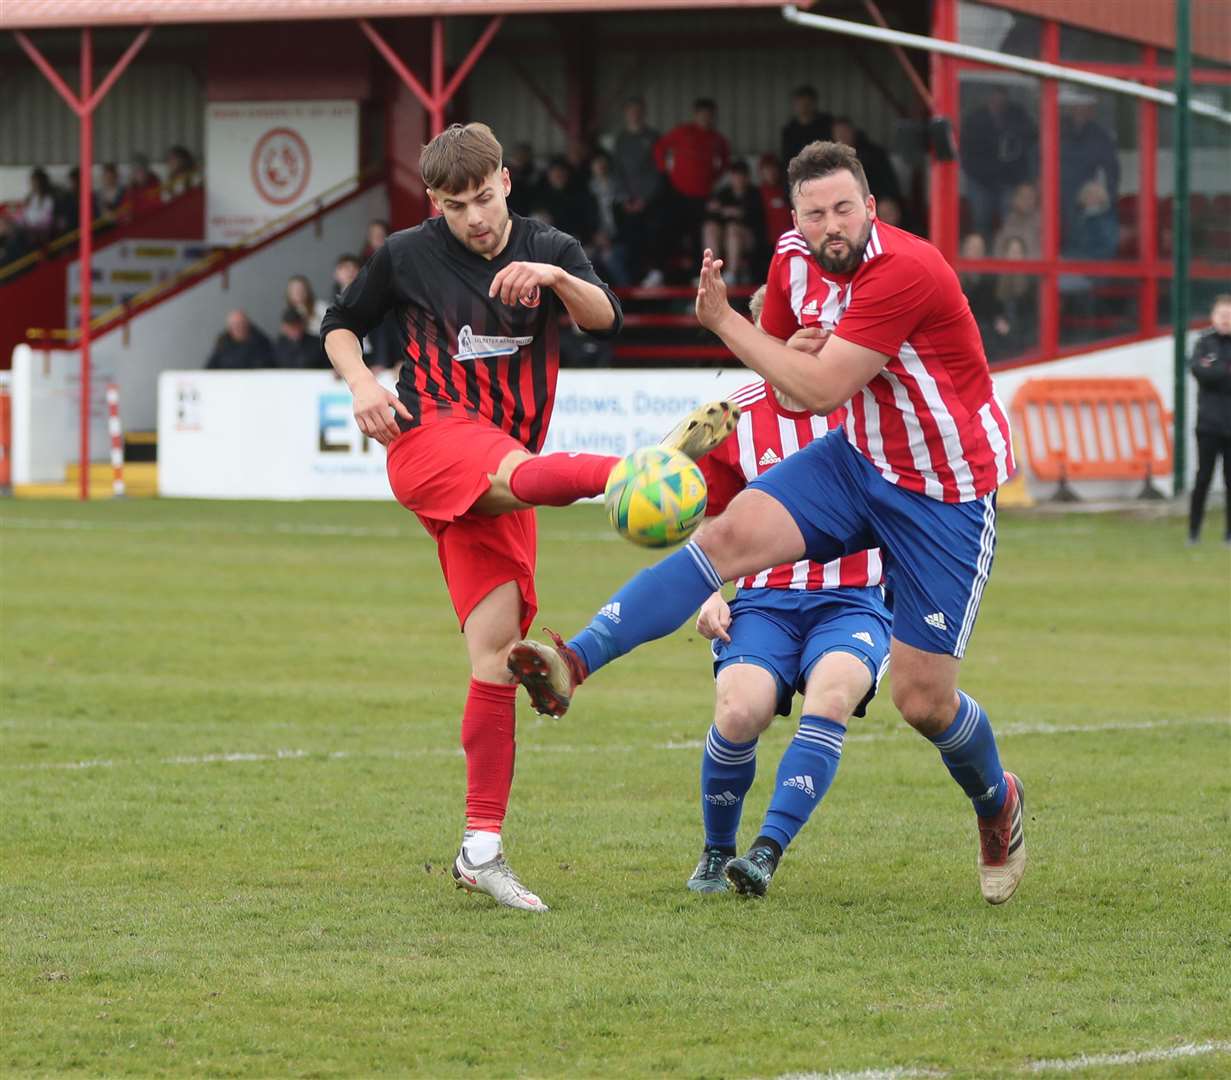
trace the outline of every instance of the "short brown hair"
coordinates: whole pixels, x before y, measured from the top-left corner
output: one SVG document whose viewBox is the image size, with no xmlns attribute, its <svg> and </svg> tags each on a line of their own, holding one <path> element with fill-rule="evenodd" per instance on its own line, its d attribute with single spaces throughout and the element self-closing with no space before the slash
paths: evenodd
<svg viewBox="0 0 1231 1080">
<path fill-rule="evenodd" d="M 460 193 L 480 184 L 502 165 L 502 147 L 487 124 L 475 122 L 464 125 L 454 123 L 432 139 L 422 150 L 420 161 L 420 173 L 426 186 L 432 190 L 453 194 Z"/>
<path fill-rule="evenodd" d="M 827 141 L 816 141 L 807 145 L 790 161 L 788 169 L 788 185 L 793 198 L 798 186 L 807 181 L 820 178 L 842 170 L 848 170 L 857 181 L 865 197 L 870 193 L 865 173 L 854 150 L 847 144 Z"/>
<path fill-rule="evenodd" d="M 1225 304 L 1231 304 L 1231 293 L 1222 293 L 1215 296 L 1211 308 L 1212 309 Z"/>
<path fill-rule="evenodd" d="M 759 327 L 762 312 L 764 307 L 766 296 L 767 286 L 763 283 L 752 295 L 749 299 L 749 313 L 754 323 Z"/>
</svg>

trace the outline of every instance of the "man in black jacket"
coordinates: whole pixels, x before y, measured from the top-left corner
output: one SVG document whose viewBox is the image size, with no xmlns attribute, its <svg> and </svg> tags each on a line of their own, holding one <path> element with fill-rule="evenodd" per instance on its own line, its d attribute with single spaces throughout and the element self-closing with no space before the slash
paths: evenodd
<svg viewBox="0 0 1231 1080">
<path fill-rule="evenodd" d="M 273 349 L 267 336 L 257 327 L 251 323 L 244 311 L 236 309 L 227 314 L 226 329 L 219 337 L 205 366 L 210 370 L 240 370 L 270 368 L 274 366 Z"/>
<path fill-rule="evenodd" d="M 1199 386 L 1196 431 L 1198 467 L 1190 501 L 1189 544 L 1195 544 L 1199 538 L 1207 495 L 1218 456 L 1222 454 L 1224 482 L 1227 492 L 1225 542 L 1231 546 L 1231 294 L 1220 294 L 1215 299 L 1211 315 L 1212 328 L 1197 340 L 1189 367 Z"/>
</svg>

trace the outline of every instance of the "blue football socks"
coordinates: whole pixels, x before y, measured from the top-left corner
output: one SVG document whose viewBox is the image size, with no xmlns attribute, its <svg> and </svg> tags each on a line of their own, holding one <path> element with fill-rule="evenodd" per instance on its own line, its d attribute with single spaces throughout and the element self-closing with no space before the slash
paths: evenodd
<svg viewBox="0 0 1231 1080">
<path fill-rule="evenodd" d="M 667 635 L 682 625 L 723 582 L 708 558 L 695 543 L 691 543 L 632 578 L 605 604 L 587 627 L 567 644 L 583 658 L 589 674 L 641 644 Z"/>
<path fill-rule="evenodd" d="M 831 784 L 839 765 L 846 729 L 843 725 L 817 715 L 803 715 L 801 719 L 799 729 L 786 750 L 778 769 L 775 788 L 760 833 L 776 842 L 782 850 L 786 849 L 821 801 Z"/>
<path fill-rule="evenodd" d="M 737 833 L 745 797 L 753 782 L 756 770 L 756 739 L 745 743 L 735 743 L 723 737 L 712 725 L 707 735 L 701 762 L 701 805 L 705 834 L 705 846 L 725 849 L 734 855 Z"/>
<path fill-rule="evenodd" d="M 954 779 L 972 801 L 976 814 L 982 817 L 994 817 L 1003 807 L 1007 794 L 1007 787 L 994 736 L 987 714 L 973 698 L 958 690 L 959 704 L 955 719 L 949 727 L 930 739 L 940 752 L 943 761 Z"/>
</svg>

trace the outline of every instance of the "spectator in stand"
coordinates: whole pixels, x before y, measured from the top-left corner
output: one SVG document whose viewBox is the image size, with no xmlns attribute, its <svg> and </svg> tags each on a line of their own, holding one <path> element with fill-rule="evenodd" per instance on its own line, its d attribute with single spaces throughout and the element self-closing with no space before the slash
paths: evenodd
<svg viewBox="0 0 1231 1080">
<path fill-rule="evenodd" d="M 56 192 L 44 168 L 38 167 L 31 171 L 29 179 L 30 189 L 22 208 L 22 223 L 31 242 L 37 245 L 46 242 L 50 237 L 55 224 L 56 204 Z"/>
<path fill-rule="evenodd" d="M 654 151 L 660 133 L 645 124 L 645 103 L 640 97 L 631 97 L 623 105 L 623 128 L 615 136 L 613 147 L 613 175 L 622 200 L 616 212 L 619 234 L 625 247 L 630 273 L 646 287 L 662 285 L 662 272 L 658 265 L 661 246 L 657 235 L 664 179 L 656 164 Z"/>
<path fill-rule="evenodd" d="M 236 309 L 229 312 L 226 318 L 226 329 L 219 337 L 205 366 L 210 370 L 244 370 L 274 367 L 274 354 L 269 339 L 260 329 L 251 323 L 244 311 Z"/>
<path fill-rule="evenodd" d="M 904 227 L 902 206 L 896 198 L 887 196 L 877 201 L 877 219 L 891 225 L 898 227 Z"/>
<path fill-rule="evenodd" d="M 591 158 L 589 192 L 593 200 L 596 213 L 596 227 L 592 240 L 591 257 L 601 278 L 616 288 L 630 285 L 625 248 L 621 240 L 616 211 L 622 195 L 612 170 L 611 156 L 600 150 Z"/>
<path fill-rule="evenodd" d="M 1060 153 L 1061 248 L 1063 255 L 1088 259 L 1108 259 L 1115 256 L 1118 246 L 1119 229 L 1117 207 L 1120 170 L 1116 144 L 1112 136 L 1096 119 L 1096 99 L 1092 92 L 1063 83 L 1059 95 L 1061 110 Z"/>
<path fill-rule="evenodd" d="M 727 170 L 730 160 L 730 149 L 726 138 L 715 130 L 716 106 L 714 100 L 702 98 L 694 101 L 692 122 L 679 125 L 661 137 L 655 146 L 655 162 L 667 175 L 673 229 L 687 244 L 689 256 L 694 262 L 702 222 L 717 179 Z"/>
<path fill-rule="evenodd" d="M 129 201 L 136 210 L 161 202 L 161 182 L 156 174 L 150 168 L 148 157 L 140 152 L 132 155 L 132 161 L 126 195 Z"/>
<path fill-rule="evenodd" d="M 989 350 L 991 358 L 998 359 L 1020 356 L 1035 345 L 1037 338 L 1038 308 L 1036 279 L 1028 274 L 1009 272 L 998 275 L 995 286 L 995 314 L 991 324 L 993 333 Z M 1007 239 L 1003 258 L 1019 260 L 1026 258 L 1023 241 L 1017 237 Z"/>
<path fill-rule="evenodd" d="M 78 229 L 80 221 L 81 179 L 79 166 L 73 166 L 68 173 L 69 187 L 59 192 L 56 199 L 55 232 L 60 235 Z M 92 222 L 97 216 L 97 199 L 92 191 L 90 218 Z"/>
<path fill-rule="evenodd" d="M 320 342 L 319 334 L 308 332 L 303 314 L 295 307 L 288 307 L 282 314 L 279 334 L 273 345 L 273 362 L 275 367 L 287 369 L 310 369 L 330 367 Z"/>
<path fill-rule="evenodd" d="M 960 164 L 966 182 L 965 191 L 971 210 L 971 226 L 988 240 L 992 237 L 998 222 L 1005 211 L 1009 193 L 1023 183 L 1036 181 L 1038 170 L 1038 133 L 1036 124 L 1024 107 L 1011 100 L 1004 87 L 996 86 L 991 89 L 987 102 L 968 113 L 962 120 L 960 143 Z"/>
<path fill-rule="evenodd" d="M 184 146 L 177 144 L 169 148 L 166 158 L 167 179 L 164 190 L 169 198 L 177 197 L 189 189 L 195 183 L 197 166 L 194 155 Z"/>
<path fill-rule="evenodd" d="M 365 262 L 377 250 L 385 243 L 390 231 L 389 223 L 382 219 L 373 219 L 368 224 L 365 234 L 365 240 L 362 257 Z"/>
<path fill-rule="evenodd" d="M 593 154 L 593 150 L 587 141 L 577 138 L 569 138 L 564 156 L 569 170 L 569 185 L 573 190 L 586 193 L 589 189 L 591 173 L 590 165 Z"/>
<path fill-rule="evenodd" d="M 781 161 L 786 167 L 803 147 L 815 141 L 825 141 L 833 138 L 833 121 L 830 114 L 818 111 L 817 93 L 814 87 L 806 85 L 798 87 L 793 93 L 791 101 L 792 119 L 781 129 Z"/>
<path fill-rule="evenodd" d="M 510 173 L 511 189 L 507 201 L 509 210 L 522 216 L 529 215 L 534 192 L 540 183 L 540 178 L 534 160 L 533 148 L 529 142 L 515 143 L 505 164 Z"/>
<path fill-rule="evenodd" d="M 982 270 L 963 270 L 959 275 L 959 280 L 972 312 L 987 342 L 989 329 L 996 314 L 995 278 Z M 961 260 L 984 260 L 987 256 L 986 243 L 981 233 L 971 232 L 962 238 L 959 253 Z"/>
<path fill-rule="evenodd" d="M 737 160 L 730 167 L 726 183 L 719 187 L 707 204 L 702 236 L 703 246 L 714 251 L 716 257 L 724 258 L 727 279 L 737 284 L 748 284 L 752 277 L 748 262 L 757 252 L 758 238 L 764 233 L 763 210 L 760 192 L 752 186 L 749 167 L 745 161 Z"/>
<path fill-rule="evenodd" d="M 794 228 L 791 206 L 786 194 L 780 161 L 773 154 L 766 154 L 761 157 L 758 168 L 765 230 L 764 237 L 766 250 L 773 251 L 780 236 Z"/>
<path fill-rule="evenodd" d="M 1231 547 L 1231 292 L 1216 296 L 1211 314 L 1212 329 L 1198 338 L 1193 350 L 1190 369 L 1198 384 L 1198 406 L 1196 428 L 1198 459 L 1197 473 L 1191 495 L 1188 538 L 1189 545 L 1198 543 L 1209 488 L 1218 456 L 1222 455 L 1223 475 L 1226 497 L 1224 543 Z"/>
<path fill-rule="evenodd" d="M 27 246 L 24 234 L 18 222 L 5 212 L 0 209 L 0 267 L 6 266 L 25 255 L 27 251 Z"/>
<path fill-rule="evenodd" d="M 598 211 L 593 197 L 587 189 L 578 189 L 572 179 L 572 174 L 567 158 L 555 155 L 549 162 L 544 181 L 535 194 L 532 205 L 532 215 L 575 237 L 584 245 L 589 244 L 595 231 Z"/>
<path fill-rule="evenodd" d="M 310 280 L 305 275 L 293 275 L 287 282 L 284 298 L 285 307 L 298 311 L 304 321 L 308 334 L 319 335 L 320 324 L 329 306 L 324 300 L 316 298 Z"/>
<path fill-rule="evenodd" d="M 870 139 L 864 131 L 857 129 L 849 117 L 842 116 L 833 120 L 833 140 L 854 147 L 865 174 L 870 192 L 877 200 L 891 199 L 896 201 L 900 211 L 902 199 L 900 183 L 889 156 L 885 149 Z M 878 207 L 878 217 L 882 216 Z"/>
<path fill-rule="evenodd" d="M 351 254 L 342 254 L 336 261 L 333 276 L 334 290 L 332 295 L 335 301 L 358 275 L 362 265 L 361 261 L 358 256 Z"/>
<path fill-rule="evenodd" d="M 100 182 L 96 192 L 96 197 L 100 214 L 106 216 L 115 216 L 124 204 L 127 197 L 127 193 L 120 181 L 119 171 L 115 163 L 107 163 L 102 166 Z"/>
<path fill-rule="evenodd" d="M 1026 259 L 1036 259 L 1041 256 L 1041 218 L 1038 205 L 1038 189 L 1034 183 L 1028 182 L 1018 185 L 1013 191 L 1009 210 L 995 236 L 993 251 L 996 258 L 1006 258 L 1005 252 L 1011 239 L 1020 240 Z"/>
</svg>

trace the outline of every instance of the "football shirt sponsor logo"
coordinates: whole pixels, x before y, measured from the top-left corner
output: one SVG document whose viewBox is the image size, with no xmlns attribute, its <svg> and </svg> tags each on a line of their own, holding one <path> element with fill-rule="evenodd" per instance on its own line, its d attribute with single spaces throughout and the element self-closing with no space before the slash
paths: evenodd
<svg viewBox="0 0 1231 1080">
<path fill-rule="evenodd" d="M 468 324 L 459 329 L 457 351 L 453 358 L 458 361 L 514 354 L 521 348 L 534 342 L 533 336 L 521 336 L 517 337 L 476 335 Z"/>
</svg>

